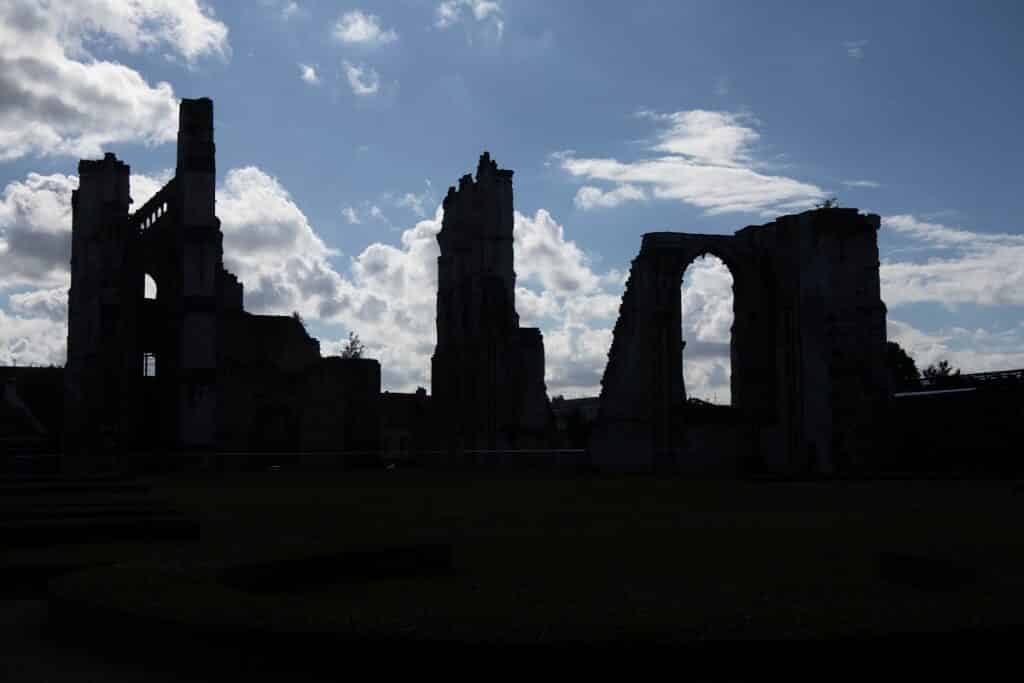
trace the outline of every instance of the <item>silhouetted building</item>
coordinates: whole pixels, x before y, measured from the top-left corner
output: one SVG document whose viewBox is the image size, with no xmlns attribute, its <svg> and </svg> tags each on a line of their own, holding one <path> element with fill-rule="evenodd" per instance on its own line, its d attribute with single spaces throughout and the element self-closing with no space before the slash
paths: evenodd
<svg viewBox="0 0 1024 683">
<path fill-rule="evenodd" d="M 1016 371 L 927 380 L 923 391 L 891 395 L 886 361 L 885 306 L 881 300 L 877 240 L 879 216 L 828 207 L 745 228 L 732 235 L 646 233 L 626 284 L 599 398 L 547 401 L 543 339 L 539 329 L 520 327 L 515 305 L 512 173 L 482 154 L 475 178 L 467 174 L 447 193 L 438 241 L 437 343 L 432 360 L 432 393 L 381 393 L 381 367 L 375 359 L 323 358 L 299 317 L 254 315 L 243 310 L 243 284 L 224 268 L 221 225 L 215 213 L 215 155 L 212 101 L 203 99 L 181 101 L 176 175 L 148 201 L 132 213 L 128 166 L 112 154 L 79 163 L 80 186 L 72 195 L 72 244 L 66 368 L 0 368 L 0 450 L 7 467 L 33 453 L 52 453 L 59 445 L 74 460 L 144 451 L 192 451 L 251 452 L 303 454 L 309 463 L 337 464 L 339 452 L 372 460 L 468 451 L 589 447 L 591 464 L 608 468 L 796 472 L 831 472 L 867 469 L 969 469 L 972 462 L 987 470 L 1020 471 L 1010 453 L 1021 438 L 1020 394 L 1024 372 Z M 734 278 L 730 408 L 687 399 L 683 378 L 680 286 L 684 270 L 696 257 L 710 253 L 725 261 Z M 155 284 L 155 296 L 147 297 L 146 278 Z"/>
<path fill-rule="evenodd" d="M 108 153 L 99 161 L 84 160 L 79 163 L 80 188 L 73 193 L 72 249 L 68 315 L 68 359 L 65 371 L 65 450 L 102 452 L 163 449 L 334 450 L 378 448 L 379 422 L 375 409 L 380 390 L 380 368 L 376 360 L 321 359 L 319 345 L 294 317 L 253 315 L 243 311 L 243 286 L 223 265 L 223 237 L 215 210 L 215 154 L 212 101 L 205 98 L 181 101 L 176 176 L 135 212 L 130 212 L 129 166 Z M 146 276 L 156 284 L 156 298 L 145 298 Z"/>
<path fill-rule="evenodd" d="M 877 215 L 861 215 L 856 209 L 831 208 L 782 217 L 766 225 L 746 227 L 733 235 L 651 233 L 644 235 L 639 255 L 633 261 L 602 382 L 601 409 L 593 443 L 595 462 L 611 466 L 646 467 L 659 463 L 685 468 L 715 449 L 708 430 L 698 439 L 688 431 L 682 357 L 680 284 L 686 267 L 698 256 L 711 253 L 725 262 L 734 277 L 734 317 L 731 346 L 731 395 L 738 425 L 720 427 L 722 457 L 736 457 L 746 465 L 770 470 L 831 472 L 865 466 L 877 446 L 889 392 L 886 359 L 886 308 L 880 297 Z"/>
<path fill-rule="evenodd" d="M 544 347 L 540 329 L 520 327 L 515 307 L 515 274 L 513 266 L 513 213 L 512 170 L 499 169 L 486 151 L 480 158 L 475 179 L 468 174 L 460 178 L 458 188 L 451 187 L 443 202 L 444 214 L 442 228 L 437 237 L 441 253 L 438 259 L 437 343 L 432 362 L 432 385 L 435 408 L 446 446 L 457 449 L 505 449 L 546 446 L 552 421 L 544 380 Z"/>
</svg>

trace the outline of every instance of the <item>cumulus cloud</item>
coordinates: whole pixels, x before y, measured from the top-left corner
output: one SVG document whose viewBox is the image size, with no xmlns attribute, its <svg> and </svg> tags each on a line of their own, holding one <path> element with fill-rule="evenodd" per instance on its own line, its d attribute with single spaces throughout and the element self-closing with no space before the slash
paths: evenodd
<svg viewBox="0 0 1024 683">
<path fill-rule="evenodd" d="M 0 290 L 25 287 L 48 289 L 60 285 L 66 287 L 69 276 L 71 226 L 71 194 L 78 186 L 78 176 L 59 174 L 43 175 L 30 172 L 24 179 L 10 182 L 0 193 Z M 136 206 L 140 206 L 171 178 L 171 170 L 166 170 L 154 175 L 132 174 L 131 186 Z"/>
<path fill-rule="evenodd" d="M 9 296 L 9 304 L 11 309 L 15 314 L 28 318 L 46 318 L 52 321 L 59 322 L 65 321 L 67 316 L 67 302 L 68 292 L 65 286 L 47 290 L 37 290 L 15 294 Z"/>
<path fill-rule="evenodd" d="M 332 295 L 338 285 L 339 277 L 327 260 L 337 253 L 326 246 L 310 225 L 305 215 L 277 180 L 255 166 L 229 170 L 217 194 L 217 213 L 221 218 L 224 235 L 225 265 L 243 280 L 246 288 L 246 307 L 259 312 L 287 313 L 297 310 L 306 317 L 316 317 L 321 300 Z"/>
<path fill-rule="evenodd" d="M 562 152 L 554 157 L 561 167 L 575 177 L 614 184 L 615 188 L 609 191 L 586 185 L 576 194 L 576 204 L 582 208 L 611 208 L 627 200 L 638 201 L 651 198 L 681 201 L 703 209 L 709 214 L 744 212 L 770 215 L 810 208 L 827 193 L 815 185 L 784 176 L 772 175 L 760 171 L 753 157 L 753 148 L 760 136 L 753 127 L 757 122 L 749 117 L 725 112 L 693 110 L 664 114 L 640 112 L 641 116 L 654 122 L 659 126 L 649 150 L 659 155 L 631 161 L 597 157 L 580 157 L 574 152 Z"/>
<path fill-rule="evenodd" d="M 733 320 L 733 278 L 726 265 L 717 257 L 705 256 L 695 260 L 685 272 L 681 291 L 682 335 L 686 345 L 683 354 L 684 378 L 688 396 L 718 403 L 729 403 L 731 399 L 730 382 L 731 363 L 730 354 L 731 331 Z"/>
<path fill-rule="evenodd" d="M 78 177 L 60 174 L 46 175 L 31 173 L 23 180 L 9 183 L 0 195 L 0 290 L 26 286 L 50 288 L 67 282 L 70 256 L 71 192 L 78 187 Z"/>
<path fill-rule="evenodd" d="M 532 218 L 515 211 L 514 222 L 514 268 L 521 282 L 532 282 L 556 294 L 568 295 L 592 293 L 598 289 L 600 278 L 590 268 L 589 260 L 574 242 L 565 240 L 563 226 L 557 223 L 547 210 L 539 209 Z"/>
<path fill-rule="evenodd" d="M 301 77 L 304 82 L 312 85 L 316 85 L 320 83 L 320 78 L 314 66 L 299 63 Z"/>
<path fill-rule="evenodd" d="M 0 365 L 64 365 L 66 358 L 66 324 L 62 321 L 55 321 L 47 316 L 24 317 L 20 315 L 11 315 L 0 307 Z"/>
<path fill-rule="evenodd" d="M 378 92 L 380 87 L 380 81 L 378 73 L 371 67 L 364 65 L 356 65 L 344 60 L 343 66 L 348 82 L 354 94 L 361 96 L 367 96 L 372 95 Z"/>
<path fill-rule="evenodd" d="M 1005 233 L 985 233 L 920 220 L 910 215 L 883 217 L 882 228 L 907 240 L 914 246 L 930 250 L 937 255 L 920 262 L 883 260 L 880 270 L 882 297 L 890 307 L 913 303 L 928 302 L 939 303 L 950 307 L 967 304 L 987 306 L 1007 305 L 1024 306 L 1024 236 Z"/>
<path fill-rule="evenodd" d="M 392 29 L 383 29 L 377 15 L 367 14 L 357 9 L 345 12 L 335 24 L 333 34 L 336 39 L 344 43 L 371 46 L 384 45 L 398 40 L 398 34 Z"/>
<path fill-rule="evenodd" d="M 95 45 L 116 47 L 130 52 L 164 49 L 168 55 L 181 57 L 190 63 L 205 55 L 228 56 L 227 28 L 194 0 L 137 0 L 125 3 L 112 0 L 82 0 L 78 2 L 43 4 L 21 0 L 0 3 L 0 142 L 0 160 L 15 159 L 29 154 L 89 156 L 97 155 L 103 146 L 117 142 L 163 143 L 175 139 L 177 101 L 169 83 L 149 84 L 138 72 L 122 64 L 96 58 L 88 50 Z"/>
<path fill-rule="evenodd" d="M 503 12 L 500 2 L 493 0 L 445 0 L 437 6 L 435 13 L 435 26 L 440 29 L 446 29 L 463 22 L 470 22 L 489 28 L 493 33 L 495 39 L 500 40 L 504 32 L 504 23 Z"/>
</svg>

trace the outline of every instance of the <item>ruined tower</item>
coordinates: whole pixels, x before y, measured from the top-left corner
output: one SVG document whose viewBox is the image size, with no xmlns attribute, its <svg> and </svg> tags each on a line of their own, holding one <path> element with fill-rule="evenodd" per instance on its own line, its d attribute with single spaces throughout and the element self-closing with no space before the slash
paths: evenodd
<svg viewBox="0 0 1024 683">
<path fill-rule="evenodd" d="M 104 433 L 117 433 L 125 429 L 124 415 L 133 397 L 131 388 L 123 385 L 124 367 L 134 365 L 132 321 L 136 302 L 125 291 L 129 278 L 125 272 L 133 239 L 129 222 L 129 166 L 108 152 L 102 160 L 82 160 L 78 166 L 79 188 L 72 193 L 72 215 L 71 286 L 69 290 L 65 408 L 65 432 L 71 443 L 87 438 L 100 442 Z"/>
<path fill-rule="evenodd" d="M 513 264 L 513 215 L 512 170 L 499 169 L 486 151 L 480 158 L 475 181 L 471 175 L 462 176 L 457 189 L 451 186 L 443 202 L 444 216 L 438 241 L 437 344 L 432 361 L 432 389 L 448 447 L 462 449 L 503 449 L 542 445 L 550 414 L 544 381 L 543 337 L 537 328 L 521 328 L 515 308 L 515 274 Z"/>
<path fill-rule="evenodd" d="M 70 448 L 95 451 L 160 446 L 204 449 L 214 444 L 217 420 L 216 383 L 219 311 L 242 309 L 241 283 L 223 268 L 221 226 L 214 213 L 215 173 L 212 100 L 204 98 L 180 102 L 176 176 L 151 198 L 129 214 L 129 166 L 108 152 L 101 161 L 84 160 L 79 163 L 80 187 L 72 195 L 72 257 L 66 383 L 66 438 Z M 145 277 L 150 276 L 157 286 L 156 299 L 144 298 Z"/>
</svg>

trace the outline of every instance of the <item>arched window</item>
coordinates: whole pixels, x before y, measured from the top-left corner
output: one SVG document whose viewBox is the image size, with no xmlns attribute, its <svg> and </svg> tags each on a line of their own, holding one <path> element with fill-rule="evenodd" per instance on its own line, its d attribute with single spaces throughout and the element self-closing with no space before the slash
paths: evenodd
<svg viewBox="0 0 1024 683">
<path fill-rule="evenodd" d="M 733 276 L 724 262 L 713 255 L 705 255 L 694 260 L 685 270 L 681 288 L 683 356 L 683 372 L 687 397 L 722 405 L 731 405 L 731 350 L 734 307 Z"/>
<path fill-rule="evenodd" d="M 155 300 L 157 297 L 157 285 L 155 280 L 148 274 L 145 275 L 144 292 L 144 298 L 150 300 Z"/>
</svg>

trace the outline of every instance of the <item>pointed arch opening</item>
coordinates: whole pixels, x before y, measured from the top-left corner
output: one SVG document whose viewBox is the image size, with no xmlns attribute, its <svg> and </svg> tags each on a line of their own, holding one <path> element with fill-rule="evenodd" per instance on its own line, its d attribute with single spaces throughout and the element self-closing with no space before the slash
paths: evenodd
<svg viewBox="0 0 1024 683">
<path fill-rule="evenodd" d="M 696 257 L 684 270 L 680 291 L 681 305 L 682 364 L 684 385 L 687 398 L 725 406 L 732 405 L 731 385 L 734 309 L 734 277 L 726 263 L 715 255 L 709 253 Z"/>
<path fill-rule="evenodd" d="M 156 300 L 158 293 L 157 283 L 153 277 L 147 273 L 144 277 L 144 298 L 148 300 Z"/>
</svg>

